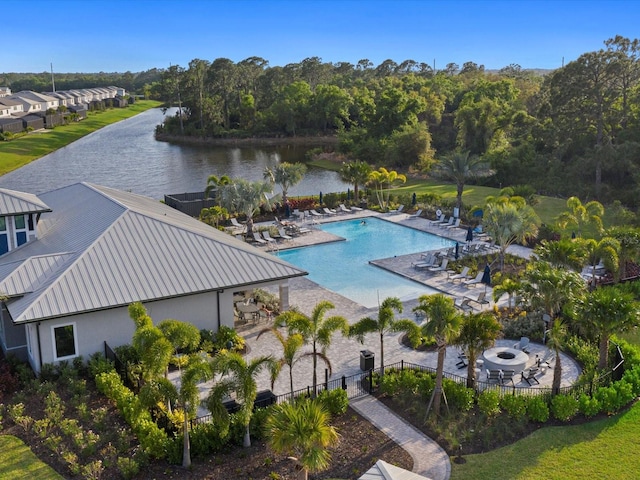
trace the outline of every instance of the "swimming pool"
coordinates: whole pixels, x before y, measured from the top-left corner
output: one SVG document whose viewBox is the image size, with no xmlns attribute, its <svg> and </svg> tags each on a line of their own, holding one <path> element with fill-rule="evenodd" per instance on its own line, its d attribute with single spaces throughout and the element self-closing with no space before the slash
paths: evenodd
<svg viewBox="0 0 640 480">
<path fill-rule="evenodd" d="M 455 242 L 441 237 L 373 217 L 367 217 L 365 225 L 361 224 L 362 219 L 332 222 L 320 225 L 319 229 L 347 239 L 342 241 L 281 251 L 279 257 L 309 272 L 308 278 L 324 287 L 352 300 L 368 308 L 378 307 L 378 302 L 388 297 L 398 297 L 402 300 L 412 299 L 424 294 L 436 292 L 431 288 L 369 264 L 370 260 L 386 258 L 453 246 Z"/>
</svg>

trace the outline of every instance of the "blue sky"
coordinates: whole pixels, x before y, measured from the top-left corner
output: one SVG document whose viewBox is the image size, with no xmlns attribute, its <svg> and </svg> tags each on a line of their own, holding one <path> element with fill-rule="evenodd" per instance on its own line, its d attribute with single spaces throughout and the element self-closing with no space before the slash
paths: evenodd
<svg viewBox="0 0 640 480">
<path fill-rule="evenodd" d="M 264 57 L 273 66 L 299 62 L 307 57 L 318 56 L 325 62 L 356 62 L 367 58 L 376 65 L 389 58 L 400 64 L 405 58 L 434 65 L 439 69 L 451 62 L 460 64 L 469 60 L 493 70 L 514 63 L 526 68 L 557 68 L 586 52 L 601 49 L 605 40 L 618 34 L 630 38 L 638 37 L 639 0 L 514 0 L 510 1 L 458 0 L 136 0 L 2 0 L 3 19 L 2 28 L 3 47 L 0 51 L 0 72 L 49 72 L 51 62 L 56 72 L 135 72 L 177 64 L 186 67 L 193 58 L 209 60 L 224 57 L 236 62 L 252 56 Z"/>
</svg>

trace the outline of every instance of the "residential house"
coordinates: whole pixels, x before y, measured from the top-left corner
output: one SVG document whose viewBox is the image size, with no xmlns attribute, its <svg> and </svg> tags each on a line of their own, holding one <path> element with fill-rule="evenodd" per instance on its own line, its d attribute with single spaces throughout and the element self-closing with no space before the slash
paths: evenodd
<svg viewBox="0 0 640 480">
<path fill-rule="evenodd" d="M 42 194 L 37 197 L 0 189 L 0 213 L 7 225 L 16 224 L 15 216 L 24 215 L 28 241 L 0 256 L 0 291 L 4 296 L 0 313 L 0 345 L 4 351 L 29 361 L 35 371 L 39 372 L 43 364 L 65 361 L 103 351 L 106 341 L 112 348 L 131 342 L 135 327 L 128 314 L 128 305 L 141 300 L 154 321 L 173 318 L 189 322 L 201 329 L 217 330 L 222 325 L 234 327 L 233 295 L 256 288 L 275 287 L 279 291 L 281 308 L 288 309 L 288 280 L 308 273 L 274 256 L 190 217 L 156 200 L 106 187 L 87 183 L 78 183 Z M 30 231 L 29 217 L 37 222 L 33 236 Z"/>
<path fill-rule="evenodd" d="M 23 103 L 17 100 L 12 99 L 8 97 L 0 97 L 0 105 L 6 106 L 6 107 L 10 108 L 10 115 L 18 115 L 24 113 L 24 107 Z"/>
<path fill-rule="evenodd" d="M 38 109 L 42 112 L 46 112 L 51 109 L 56 110 L 60 104 L 58 99 L 47 95 L 31 91 L 20 91 L 12 95 L 12 98 L 28 99 L 39 103 L 41 107 Z M 35 112 L 29 111 L 30 114 Z"/>
</svg>

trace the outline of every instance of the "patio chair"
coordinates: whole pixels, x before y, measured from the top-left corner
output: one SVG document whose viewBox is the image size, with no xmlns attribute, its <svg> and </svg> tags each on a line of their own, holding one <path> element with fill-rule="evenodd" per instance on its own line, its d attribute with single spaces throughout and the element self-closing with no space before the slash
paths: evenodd
<svg viewBox="0 0 640 480">
<path fill-rule="evenodd" d="M 399 205 L 399 207 L 398 208 L 389 210 L 388 214 L 397 214 L 402 213 L 403 209 L 404 209 L 404 205 Z"/>
<path fill-rule="evenodd" d="M 458 356 L 459 361 L 456 364 L 457 368 L 460 369 L 464 368 L 468 366 L 468 358 L 466 354 L 467 353 L 461 352 Z"/>
<path fill-rule="evenodd" d="M 527 350 L 528 344 L 529 346 L 530 341 L 528 337 L 521 337 L 520 341 L 518 343 L 514 344 L 512 348 L 520 350 L 527 354 L 530 352 Z"/>
<path fill-rule="evenodd" d="M 452 216 L 450 217 L 449 217 L 448 221 L 447 221 L 443 223 L 441 222 L 438 226 L 441 228 L 445 228 L 451 225 L 453 225 L 454 221 L 454 217 Z"/>
<path fill-rule="evenodd" d="M 465 279 L 462 283 L 466 286 L 476 285 L 480 283 L 484 273 L 481 269 L 477 274 L 475 278 L 466 280 Z"/>
<path fill-rule="evenodd" d="M 456 219 L 454 223 L 449 225 L 447 225 L 443 228 L 451 229 L 449 228 L 457 228 L 460 226 L 461 220 L 459 217 L 458 219 Z"/>
<path fill-rule="evenodd" d="M 486 380 L 489 384 L 490 383 L 492 382 L 501 383 L 501 370 L 497 370 L 487 369 L 486 372 Z"/>
<path fill-rule="evenodd" d="M 515 370 L 501 370 L 502 374 L 501 378 L 501 382 L 503 385 L 509 382 L 510 381 L 513 386 L 514 384 L 513 378 L 515 374 Z"/>
<path fill-rule="evenodd" d="M 336 210 L 330 209 L 326 207 L 325 207 L 322 209 L 324 213 L 330 216 L 335 215 L 337 214 Z"/>
<path fill-rule="evenodd" d="M 423 211 L 424 210 L 420 209 L 414 214 L 410 214 L 408 217 L 408 219 L 413 219 L 421 217 L 421 215 Z"/>
<path fill-rule="evenodd" d="M 354 212 L 363 211 L 363 208 L 358 207 L 354 206 L 350 207 L 350 209 Z"/>
<path fill-rule="evenodd" d="M 468 274 L 471 267 L 465 266 L 461 272 L 457 274 L 454 273 L 454 274 L 449 277 L 450 282 L 454 282 L 457 280 L 465 280 L 468 278 Z"/>
<path fill-rule="evenodd" d="M 348 209 L 344 204 L 340 204 L 338 210 L 339 213 L 353 213 L 353 210 Z"/>
<path fill-rule="evenodd" d="M 471 300 L 466 298 L 465 298 L 460 301 L 461 302 L 456 304 L 454 300 L 454 306 L 459 309 L 466 313 L 472 312 L 473 311 L 473 307 L 469 304 Z"/>
<path fill-rule="evenodd" d="M 545 354 L 542 358 L 537 358 L 536 363 L 536 365 L 540 368 L 542 373 L 545 373 L 546 368 L 551 368 L 551 364 L 555 359 L 555 353 L 551 350 L 547 350 Z"/>
<path fill-rule="evenodd" d="M 246 225 L 240 224 L 235 217 L 229 218 L 233 228 L 241 230 L 242 233 L 244 233 L 246 228 Z"/>
<path fill-rule="evenodd" d="M 254 230 L 253 235 L 254 241 L 262 245 L 266 245 L 268 242 L 261 237 L 259 232 L 255 232 Z"/>
<path fill-rule="evenodd" d="M 524 372 L 526 371 L 521 372 L 521 381 L 526 381 L 529 386 L 531 386 L 533 381 L 534 382 L 539 385 L 539 383 L 538 379 L 534 376 L 538 373 L 538 367 L 530 367 L 526 373 Z"/>
<path fill-rule="evenodd" d="M 448 262 L 448 258 L 443 258 L 442 263 L 438 266 L 429 267 L 428 270 L 433 273 L 440 273 L 446 271 L 447 266 Z"/>
<path fill-rule="evenodd" d="M 489 300 L 486 299 L 486 292 L 484 291 L 479 293 L 477 297 L 466 296 L 463 298 L 468 299 L 469 299 L 469 301 L 477 303 L 480 305 L 489 303 Z"/>
<path fill-rule="evenodd" d="M 271 236 L 268 230 L 264 230 L 262 233 L 262 237 L 269 243 L 275 245 L 277 242 L 275 238 L 271 237 Z"/>
<path fill-rule="evenodd" d="M 419 269 L 429 268 L 433 267 L 437 265 L 437 258 L 432 254 L 427 254 L 423 256 L 424 260 L 424 261 L 419 262 L 412 265 L 414 268 Z"/>
<path fill-rule="evenodd" d="M 284 229 L 281 227 L 278 228 L 279 237 L 285 241 L 293 241 L 293 237 L 285 233 Z"/>
<path fill-rule="evenodd" d="M 429 225 L 437 225 L 445 221 L 446 216 L 444 215 L 446 214 L 442 214 L 435 220 L 433 220 L 429 222 Z"/>
</svg>

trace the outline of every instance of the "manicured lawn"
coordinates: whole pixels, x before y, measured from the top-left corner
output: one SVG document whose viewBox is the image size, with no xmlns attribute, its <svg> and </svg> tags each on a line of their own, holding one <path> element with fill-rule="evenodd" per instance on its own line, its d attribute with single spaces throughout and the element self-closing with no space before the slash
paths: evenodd
<svg viewBox="0 0 640 480">
<path fill-rule="evenodd" d="M 0 480 L 13 480 L 23 478 L 28 478 L 42 480 L 63 480 L 63 477 L 58 474 L 50 467 L 38 459 L 29 448 L 18 438 L 14 436 L 4 435 L 0 435 Z"/>
<path fill-rule="evenodd" d="M 466 464 L 452 464 L 451 480 L 550 479 L 606 479 L 610 480 L 640 478 L 640 464 L 637 459 L 637 453 L 640 449 L 640 437 L 638 433 L 638 425 L 640 421 L 640 403 L 636 403 L 629 411 L 607 419 L 591 422 L 580 426 L 550 427 L 544 428 L 509 446 L 484 454 L 466 456 Z"/>
<path fill-rule="evenodd" d="M 87 119 L 72 124 L 41 132 L 37 132 L 6 142 L 0 142 L 0 176 L 27 164 L 32 161 L 67 145 L 76 140 L 105 126 L 133 116 L 151 108 L 160 106 L 161 102 L 144 100 L 122 109 L 112 109 L 98 113 L 90 113 Z"/>
</svg>

